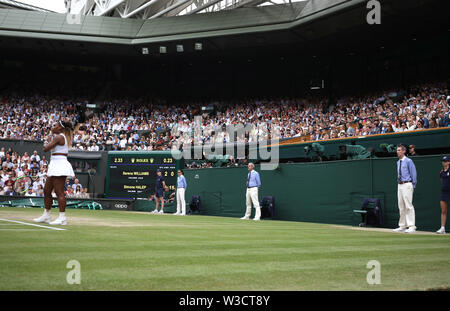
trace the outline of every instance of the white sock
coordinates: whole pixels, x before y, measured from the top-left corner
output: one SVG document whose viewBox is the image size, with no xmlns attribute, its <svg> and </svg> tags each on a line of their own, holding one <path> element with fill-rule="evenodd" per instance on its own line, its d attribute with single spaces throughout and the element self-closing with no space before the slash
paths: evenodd
<svg viewBox="0 0 450 311">
<path fill-rule="evenodd" d="M 50 215 L 50 212 L 51 210 L 44 209 L 44 211 L 43 215 Z"/>
<path fill-rule="evenodd" d="M 59 217 L 63 218 L 64 216 L 65 218 L 65 212 L 60 212 Z"/>
<path fill-rule="evenodd" d="M 440 228 L 445 231 L 445 227 L 443 226 Z"/>
</svg>

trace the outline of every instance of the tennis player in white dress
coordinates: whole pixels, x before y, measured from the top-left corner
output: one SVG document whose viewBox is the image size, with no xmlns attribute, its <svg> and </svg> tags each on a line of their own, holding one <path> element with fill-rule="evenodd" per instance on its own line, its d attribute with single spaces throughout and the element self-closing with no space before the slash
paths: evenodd
<svg viewBox="0 0 450 311">
<path fill-rule="evenodd" d="M 45 210 L 41 217 L 34 219 L 35 222 L 44 223 L 48 223 L 52 225 L 67 225 L 67 219 L 65 213 L 66 203 L 65 192 L 64 194 L 66 178 L 75 176 L 73 169 L 70 163 L 67 159 L 69 148 L 72 144 L 73 132 L 73 127 L 70 121 L 61 120 L 56 122 L 51 130 L 53 135 L 51 141 L 44 145 L 43 151 L 46 152 L 51 151 L 51 156 L 49 166 L 48 165 L 47 177 L 44 188 L 44 204 Z M 50 216 L 53 199 L 52 194 L 53 190 L 56 194 L 60 213 L 58 218 L 52 222 Z"/>
</svg>

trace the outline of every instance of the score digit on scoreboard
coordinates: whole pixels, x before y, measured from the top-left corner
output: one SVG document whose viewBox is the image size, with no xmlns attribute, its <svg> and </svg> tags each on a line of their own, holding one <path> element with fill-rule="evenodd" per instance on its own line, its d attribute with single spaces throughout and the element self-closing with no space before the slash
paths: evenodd
<svg viewBox="0 0 450 311">
<path fill-rule="evenodd" d="M 166 184 L 169 188 L 169 193 L 176 190 L 177 171 L 181 164 L 180 160 L 173 159 L 171 152 L 161 151 L 132 151 L 126 152 L 116 151 L 108 152 L 108 162 L 106 184 L 106 197 L 112 199 L 147 199 L 155 193 L 156 170 L 160 169 L 165 179 Z"/>
</svg>

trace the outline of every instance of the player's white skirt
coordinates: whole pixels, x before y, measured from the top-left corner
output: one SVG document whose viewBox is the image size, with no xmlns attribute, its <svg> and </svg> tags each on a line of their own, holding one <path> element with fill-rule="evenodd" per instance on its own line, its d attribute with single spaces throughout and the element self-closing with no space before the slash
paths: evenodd
<svg viewBox="0 0 450 311">
<path fill-rule="evenodd" d="M 72 167 L 66 156 L 60 155 L 54 155 L 56 156 L 51 156 L 50 161 L 48 168 L 47 175 L 48 177 L 55 176 L 63 176 L 74 177 L 75 175 Z"/>
</svg>

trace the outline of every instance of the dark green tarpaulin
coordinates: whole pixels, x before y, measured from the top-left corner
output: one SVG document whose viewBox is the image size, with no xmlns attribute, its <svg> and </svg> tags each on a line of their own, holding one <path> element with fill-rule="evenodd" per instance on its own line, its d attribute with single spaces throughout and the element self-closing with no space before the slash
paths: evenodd
<svg viewBox="0 0 450 311">
<path fill-rule="evenodd" d="M 16 199 L 5 200 L 0 203 L 0 207 L 29 207 L 44 208 L 44 198 L 26 198 L 20 199 L 14 198 Z M 66 208 L 83 209 L 89 209 L 98 210 L 96 209 L 102 210 L 103 208 L 101 204 L 97 202 L 91 201 L 72 201 L 68 200 L 66 203 Z M 59 203 L 55 200 L 53 200 L 52 208 L 57 208 Z"/>
</svg>

